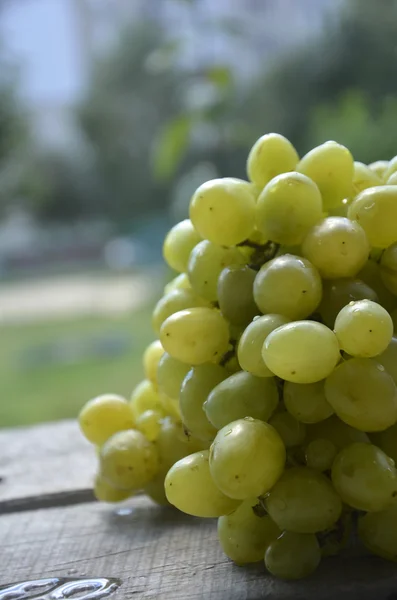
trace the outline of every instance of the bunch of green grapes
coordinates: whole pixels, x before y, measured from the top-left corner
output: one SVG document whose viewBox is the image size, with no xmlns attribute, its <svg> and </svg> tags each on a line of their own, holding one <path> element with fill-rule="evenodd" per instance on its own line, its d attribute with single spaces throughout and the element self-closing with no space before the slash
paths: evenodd
<svg viewBox="0 0 397 600">
<path fill-rule="evenodd" d="M 118 502 L 143 491 L 159 504 L 171 504 L 185 513 L 198 517 L 218 518 L 218 537 L 224 553 L 239 565 L 263 560 L 269 574 L 290 580 L 309 576 L 327 556 L 337 554 L 345 546 L 354 525 L 366 549 L 386 559 L 397 560 L 397 338 L 393 335 L 397 316 L 397 158 L 368 165 L 355 161 L 347 148 L 330 140 L 300 158 L 292 144 L 280 134 L 266 134 L 257 140 L 247 157 L 247 181 L 230 177 L 204 182 L 191 197 L 189 218 L 174 226 L 164 240 L 164 259 L 177 273 L 154 308 L 152 322 L 156 338 L 143 353 L 144 380 L 135 387 L 129 400 L 110 393 L 91 400 L 83 407 L 79 419 L 82 432 L 97 449 L 99 465 L 94 490 L 99 501 Z"/>
</svg>

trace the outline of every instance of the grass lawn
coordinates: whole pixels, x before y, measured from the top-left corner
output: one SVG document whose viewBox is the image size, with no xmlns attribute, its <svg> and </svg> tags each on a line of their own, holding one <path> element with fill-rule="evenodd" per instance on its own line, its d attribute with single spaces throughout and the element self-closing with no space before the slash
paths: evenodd
<svg viewBox="0 0 397 600">
<path fill-rule="evenodd" d="M 132 388 L 143 376 L 141 358 L 143 349 L 154 337 L 150 325 L 151 306 L 131 314 L 112 318 L 85 318 L 71 321 L 42 323 L 33 325 L 2 326 L 0 340 L 0 427 L 22 425 L 76 416 L 85 401 L 101 393 L 114 392 L 128 396 Z"/>
</svg>

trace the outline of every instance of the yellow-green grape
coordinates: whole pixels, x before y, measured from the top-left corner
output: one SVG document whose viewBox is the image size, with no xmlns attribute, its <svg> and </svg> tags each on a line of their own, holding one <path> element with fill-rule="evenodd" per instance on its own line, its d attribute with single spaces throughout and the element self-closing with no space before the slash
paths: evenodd
<svg viewBox="0 0 397 600">
<path fill-rule="evenodd" d="M 351 196 L 353 187 L 354 165 L 353 158 L 349 150 L 345 147 L 333 141 L 329 141 L 316 147 L 306 154 L 300 161 L 297 166 L 297 171 L 304 174 L 313 180 L 317 184 L 322 196 L 324 208 L 328 209 L 339 205 L 342 200 Z"/>
<path fill-rule="evenodd" d="M 360 358 L 354 358 L 341 363 L 326 380 L 325 385 L 326 398 L 333 408 L 337 416 L 346 423 L 357 429 L 367 432 L 381 431 L 393 425 L 397 419 L 397 397 L 396 386 L 392 378 L 386 371 L 382 365 L 372 359 Z"/>
<path fill-rule="evenodd" d="M 225 426 L 229 423 L 248 416 L 265 421 L 269 419 L 276 408 L 278 403 L 278 391 L 274 378 L 260 378 L 244 371 L 239 371 L 221 382 L 211 391 L 203 406 L 206 415 L 208 419 L 217 430 Z"/>
<path fill-rule="evenodd" d="M 235 178 L 221 178 L 208 181 L 200 186 L 194 194 L 190 202 L 190 218 L 195 228 L 202 237 L 220 246 L 233 246 L 243 241 L 249 237 L 255 226 L 255 197 L 249 183 Z"/>
<path fill-rule="evenodd" d="M 285 472 L 269 493 L 265 501 L 266 508 L 270 516 L 282 530 L 286 530 L 298 533 L 315 533 L 329 528 L 339 519 L 342 509 L 341 501 L 328 479 L 320 473 L 306 467 L 292 467 Z"/>
<path fill-rule="evenodd" d="M 320 381 L 308 384 L 299 384 L 286 381 L 284 385 L 283 398 L 285 407 L 292 416 L 299 421 L 306 424 L 313 424 L 329 418 L 334 412 L 331 406 L 325 398 L 324 381 Z"/>
<path fill-rule="evenodd" d="M 164 288 L 164 295 L 166 295 L 171 292 L 177 289 L 190 289 L 191 291 L 191 286 L 188 277 L 186 273 L 181 273 L 176 277 L 166 284 Z"/>
<path fill-rule="evenodd" d="M 228 374 L 233 374 L 238 372 L 242 370 L 237 358 L 235 354 L 229 359 L 228 359 L 224 365 L 226 370 L 230 373 Z"/>
<path fill-rule="evenodd" d="M 236 247 L 228 248 L 217 246 L 209 241 L 205 240 L 195 246 L 190 255 L 188 266 L 188 274 L 192 287 L 197 294 L 209 301 L 217 301 L 217 287 L 219 276 L 224 268 L 231 265 L 243 265 L 245 261 L 244 257 Z"/>
<path fill-rule="evenodd" d="M 80 428 L 83 434 L 89 442 L 97 445 L 101 445 L 116 432 L 133 428 L 135 424 L 133 413 L 129 404 L 123 397 L 115 394 L 104 394 L 93 399 L 86 403 L 80 412 L 78 419 Z"/>
<path fill-rule="evenodd" d="M 163 413 L 164 411 L 164 405 L 158 393 L 152 383 L 148 380 L 143 380 L 133 390 L 129 404 L 135 420 L 141 414 L 147 410 L 154 410 Z"/>
<path fill-rule="evenodd" d="M 156 447 L 146 439 L 142 433 L 133 429 L 126 431 L 122 431 L 115 434 L 105 442 L 101 449 L 100 456 L 100 472 L 104 480 L 115 487 L 126 490 L 137 490 L 142 488 L 155 476 L 159 469 L 159 459 Z"/>
<path fill-rule="evenodd" d="M 171 467 L 165 479 L 165 490 L 168 501 L 183 512 L 199 517 L 218 517 L 232 512 L 238 507 L 239 502 L 223 494 L 214 483 L 211 476 L 209 465 L 209 450 L 203 450 L 195 453 L 180 460 Z"/>
<path fill-rule="evenodd" d="M 365 232 L 359 224 L 343 217 L 328 217 L 317 224 L 309 231 L 302 244 L 302 253 L 318 270 L 321 276 L 326 279 L 334 279 L 354 276 L 365 264 L 369 256 L 370 248 Z"/>
<path fill-rule="evenodd" d="M 286 245 L 296 245 L 300 244 L 311 227 L 323 217 L 321 193 L 315 183 L 301 173 L 293 172 L 279 175 L 270 181 L 262 191 L 257 201 L 256 210 L 256 226 L 266 239 L 270 239 L 274 242 Z"/>
<path fill-rule="evenodd" d="M 365 189 L 376 186 L 382 185 L 382 180 L 373 169 L 361 162 L 354 161 L 354 165 L 353 186 L 353 195 L 356 195 Z"/>
<path fill-rule="evenodd" d="M 256 305 L 253 296 L 253 285 L 257 272 L 245 265 L 243 266 L 230 266 L 225 268 L 220 274 L 217 285 L 217 296 L 220 309 L 224 317 L 231 323 L 245 325 L 251 321 L 255 316 L 259 314 L 259 310 Z"/>
<path fill-rule="evenodd" d="M 264 553 L 271 542 L 281 535 L 281 531 L 268 515 L 257 516 L 255 505 L 259 504 L 257 499 L 252 498 L 244 501 L 240 505 L 234 512 L 229 515 L 221 516 L 218 520 L 217 528 L 219 541 L 223 551 L 231 560 L 240 565 L 257 562 L 263 559 Z"/>
<path fill-rule="evenodd" d="M 304 424 L 296 419 L 286 411 L 278 412 L 270 418 L 269 424 L 273 426 L 279 434 L 287 448 L 293 447 L 302 444 L 305 438 L 306 433 L 306 429 Z"/>
<path fill-rule="evenodd" d="M 201 237 L 194 228 L 190 220 L 189 219 L 185 219 L 174 226 L 168 233 L 165 239 L 163 247 L 163 255 L 166 262 L 170 267 L 179 272 L 186 272 L 188 260 L 191 252 L 194 246 L 201 241 Z"/>
<path fill-rule="evenodd" d="M 393 460 L 389 457 L 379 448 L 371 444 L 355 443 L 341 450 L 334 460 L 332 468 L 332 483 L 343 502 L 356 509 L 371 512 L 375 512 L 385 509 L 397 495 L 397 473 Z"/>
<path fill-rule="evenodd" d="M 329 439 L 319 438 L 312 441 L 306 446 L 305 455 L 306 463 L 307 467 L 311 468 L 318 471 L 323 472 L 331 469 L 334 460 L 338 451 L 336 446 Z"/>
<path fill-rule="evenodd" d="M 279 538 L 269 544 L 265 554 L 265 565 L 268 571 L 274 576 L 282 579 L 293 580 L 301 579 L 309 576 L 316 570 L 320 563 L 321 559 L 321 551 L 316 536 L 312 534 L 304 534 L 285 531 Z"/>
<path fill-rule="evenodd" d="M 329 328 L 333 329 L 336 317 L 341 310 L 352 301 L 368 299 L 374 302 L 378 302 L 378 295 L 369 285 L 358 279 L 345 278 L 327 281 L 323 281 L 323 291 L 322 300 L 317 310 L 323 321 Z"/>
<path fill-rule="evenodd" d="M 390 315 L 392 319 L 394 328 L 394 332 L 396 335 L 397 331 L 397 306 L 396 308 L 390 311 L 389 312 Z"/>
<path fill-rule="evenodd" d="M 381 257 L 380 266 L 380 274 L 383 282 L 386 287 L 390 291 L 395 295 L 397 295 L 397 242 L 388 248 L 384 251 Z"/>
<path fill-rule="evenodd" d="M 119 489 L 111 485 L 99 475 L 96 475 L 94 483 L 94 488 L 93 490 L 95 498 L 99 501 L 109 503 L 116 503 L 121 502 L 125 500 L 134 495 L 135 491 L 131 490 Z"/>
<path fill-rule="evenodd" d="M 163 415 L 157 411 L 153 410 L 147 410 L 139 415 L 136 420 L 136 426 L 139 431 L 144 434 L 146 438 L 150 441 L 156 440 L 159 434 L 161 426 L 159 421 L 162 419 Z"/>
<path fill-rule="evenodd" d="M 297 321 L 281 326 L 269 334 L 263 346 L 262 355 L 265 363 L 274 374 L 283 379 L 297 383 L 313 383 L 327 377 L 334 369 L 340 358 L 339 345 L 335 334 L 328 328 L 320 323 L 312 321 Z"/>
<path fill-rule="evenodd" d="M 161 393 L 160 396 L 163 404 L 165 415 L 169 416 L 178 421 L 180 421 L 181 417 L 179 405 L 179 399 L 174 399 L 167 396 Z"/>
<path fill-rule="evenodd" d="M 213 389 L 221 382 L 227 378 L 229 374 L 225 368 L 215 364 L 207 363 L 192 368 L 187 374 L 182 384 L 180 396 L 180 406 L 182 418 L 184 424 L 191 434 L 200 439 L 213 441 L 217 431 L 209 421 L 203 407 L 204 403 Z"/>
<path fill-rule="evenodd" d="M 307 317 L 318 307 L 322 296 L 322 285 L 320 275 L 313 265 L 307 260 L 298 256 L 287 254 L 273 259 L 263 265 L 257 275 L 254 282 L 254 298 L 257 305 L 263 313 L 277 313 L 294 320 Z"/>
<path fill-rule="evenodd" d="M 168 501 L 165 493 L 164 484 L 166 473 L 160 471 L 143 489 L 144 493 L 148 496 L 157 504 L 161 506 L 169 506 L 170 504 Z"/>
<path fill-rule="evenodd" d="M 320 546 L 322 557 L 336 556 L 340 554 L 343 549 L 348 545 L 352 537 L 353 527 L 353 510 L 347 507 L 343 507 L 342 513 L 340 519 L 330 528 L 322 532 L 318 532 L 316 536 Z"/>
<path fill-rule="evenodd" d="M 386 248 L 397 241 L 397 187 L 392 185 L 386 185 L 369 188 L 360 193 L 352 202 L 349 206 L 348 213 L 349 218 L 356 221 L 362 226 L 366 233 L 371 246 L 379 248 Z"/>
<path fill-rule="evenodd" d="M 243 500 L 253 496 L 258 496 L 265 493 L 271 489 L 283 472 L 286 458 L 285 447 L 278 433 L 268 423 L 247 417 L 228 424 L 219 431 L 211 447 L 210 454 L 210 466 L 211 474 L 215 483 L 221 491 L 232 498 Z"/>
<path fill-rule="evenodd" d="M 371 442 L 380 448 L 388 456 L 397 464 L 397 424 L 395 424 L 381 432 L 371 433 Z"/>
<path fill-rule="evenodd" d="M 158 334 L 164 321 L 169 317 L 177 312 L 190 308 L 199 307 L 209 307 L 209 302 L 199 297 L 193 290 L 177 289 L 162 297 L 157 303 L 153 311 L 152 320 L 152 324 L 154 331 Z"/>
<path fill-rule="evenodd" d="M 217 310 L 208 308 L 193 308 L 178 312 L 166 319 L 161 327 L 160 334 L 160 340 L 165 350 L 176 359 L 191 365 L 196 365 L 215 360 L 227 351 L 229 342 L 229 334 L 227 322 Z"/>
<path fill-rule="evenodd" d="M 395 171 L 395 172 L 391 174 L 389 178 L 387 179 L 386 184 L 389 185 L 397 185 L 397 171 Z"/>
<path fill-rule="evenodd" d="M 358 535 L 363 544 L 374 554 L 391 561 L 397 562 L 397 502 L 393 502 L 389 507 L 382 511 L 369 513 L 359 518 L 358 523 Z"/>
<path fill-rule="evenodd" d="M 286 137 L 276 133 L 270 133 L 260 137 L 255 143 L 251 149 L 247 161 L 247 173 L 250 180 L 260 188 L 262 188 L 272 179 L 279 174 L 295 170 L 295 168 L 299 160 L 298 154 L 294 147 Z"/>
<path fill-rule="evenodd" d="M 383 182 L 384 180 L 384 176 L 389 166 L 389 161 L 385 160 L 379 160 L 369 164 L 368 166 Z"/>
<path fill-rule="evenodd" d="M 265 364 L 262 355 L 262 347 L 268 335 L 275 329 L 290 322 L 289 318 L 276 314 L 268 314 L 255 318 L 244 331 L 239 341 L 237 351 L 237 355 L 240 366 L 246 371 L 259 377 L 271 377 L 274 375 Z"/>
<path fill-rule="evenodd" d="M 370 443 L 370 441 L 366 433 L 348 425 L 339 419 L 336 415 L 333 415 L 325 420 L 312 425 L 308 425 L 306 429 L 306 438 L 305 443 L 309 443 L 317 439 L 322 439 L 329 440 L 336 447 L 338 451 L 347 446 L 355 442 Z"/>
<path fill-rule="evenodd" d="M 385 170 L 383 176 L 384 180 L 387 181 L 391 176 L 391 175 L 397 171 L 397 156 L 394 156 L 389 162 L 386 169 Z"/>
<path fill-rule="evenodd" d="M 190 369 L 190 365 L 185 364 L 179 360 L 174 358 L 165 352 L 160 359 L 158 366 L 157 375 L 158 387 L 161 392 L 170 398 L 175 400 L 179 399 L 179 396 L 182 383 L 186 375 Z"/>
<path fill-rule="evenodd" d="M 143 356 L 143 363 L 145 375 L 148 380 L 155 384 L 157 383 L 157 371 L 159 362 L 161 358 L 164 353 L 164 350 L 159 340 L 154 340 L 146 349 Z"/>
<path fill-rule="evenodd" d="M 364 357 L 373 357 L 385 351 L 391 341 L 393 334 L 393 323 L 389 314 L 380 304 L 367 300 L 359 300 L 361 301 L 351 302 L 340 311 L 335 321 L 334 330 L 341 348 L 351 356 Z"/>
<path fill-rule="evenodd" d="M 382 280 L 379 264 L 375 260 L 369 259 L 364 266 L 362 270 L 358 273 L 358 277 L 370 287 L 375 292 L 378 297 L 377 299 L 370 297 L 367 298 L 379 302 L 384 308 L 390 312 L 396 307 L 396 297 L 387 289 Z M 364 299 L 362 298 L 354 298 L 357 299 Z"/>
</svg>

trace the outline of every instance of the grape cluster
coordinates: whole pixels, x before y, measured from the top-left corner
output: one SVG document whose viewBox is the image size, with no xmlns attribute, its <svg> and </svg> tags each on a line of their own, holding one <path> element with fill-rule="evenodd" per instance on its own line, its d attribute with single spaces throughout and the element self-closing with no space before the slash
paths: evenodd
<svg viewBox="0 0 397 600">
<path fill-rule="evenodd" d="M 135 388 L 129 401 L 116 395 L 105 395 L 89 401 L 79 414 L 83 435 L 98 448 L 99 468 L 94 490 L 99 500 L 118 502 L 142 490 L 159 504 L 171 504 L 187 514 L 218 519 L 218 536 L 223 550 L 237 565 L 264 560 L 267 570 L 275 576 L 292 579 L 310 575 L 323 558 L 340 552 L 355 527 L 366 549 L 388 559 L 397 560 L 397 354 L 397 337 L 393 337 L 397 311 L 397 158 L 368 165 L 355 161 L 347 148 L 333 141 L 318 146 L 300 159 L 292 144 L 280 134 L 262 135 L 250 151 L 247 163 L 248 181 L 227 177 L 206 182 L 197 189 L 190 202 L 190 218 L 174 226 L 166 236 L 163 254 L 168 265 L 179 273 L 167 286 L 153 313 L 153 328 L 159 338 L 147 348 L 142 359 L 146 378 Z"/>
</svg>

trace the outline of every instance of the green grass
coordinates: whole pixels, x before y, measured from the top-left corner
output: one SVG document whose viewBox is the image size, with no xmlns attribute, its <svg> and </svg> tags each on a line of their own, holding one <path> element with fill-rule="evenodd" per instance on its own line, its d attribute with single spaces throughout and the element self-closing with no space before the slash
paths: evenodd
<svg viewBox="0 0 397 600">
<path fill-rule="evenodd" d="M 71 417 L 75 417 L 82 406 L 88 399 L 102 393 L 113 392 L 128 396 L 132 388 L 143 376 L 141 357 L 145 347 L 154 338 L 150 323 L 151 308 L 147 307 L 130 315 L 114 318 L 83 318 L 78 320 L 30 325 L 4 326 L 1 331 L 0 340 L 0 427 L 22 425 Z M 53 349 L 58 343 L 71 342 L 74 348 L 85 347 L 88 341 L 91 346 L 107 335 L 112 336 L 122 336 L 126 345 L 125 351 L 119 355 L 103 357 L 89 352 L 74 363 L 66 364 L 53 359 Z M 44 357 L 39 364 L 31 364 L 43 348 L 52 355 L 47 362 Z"/>
</svg>

